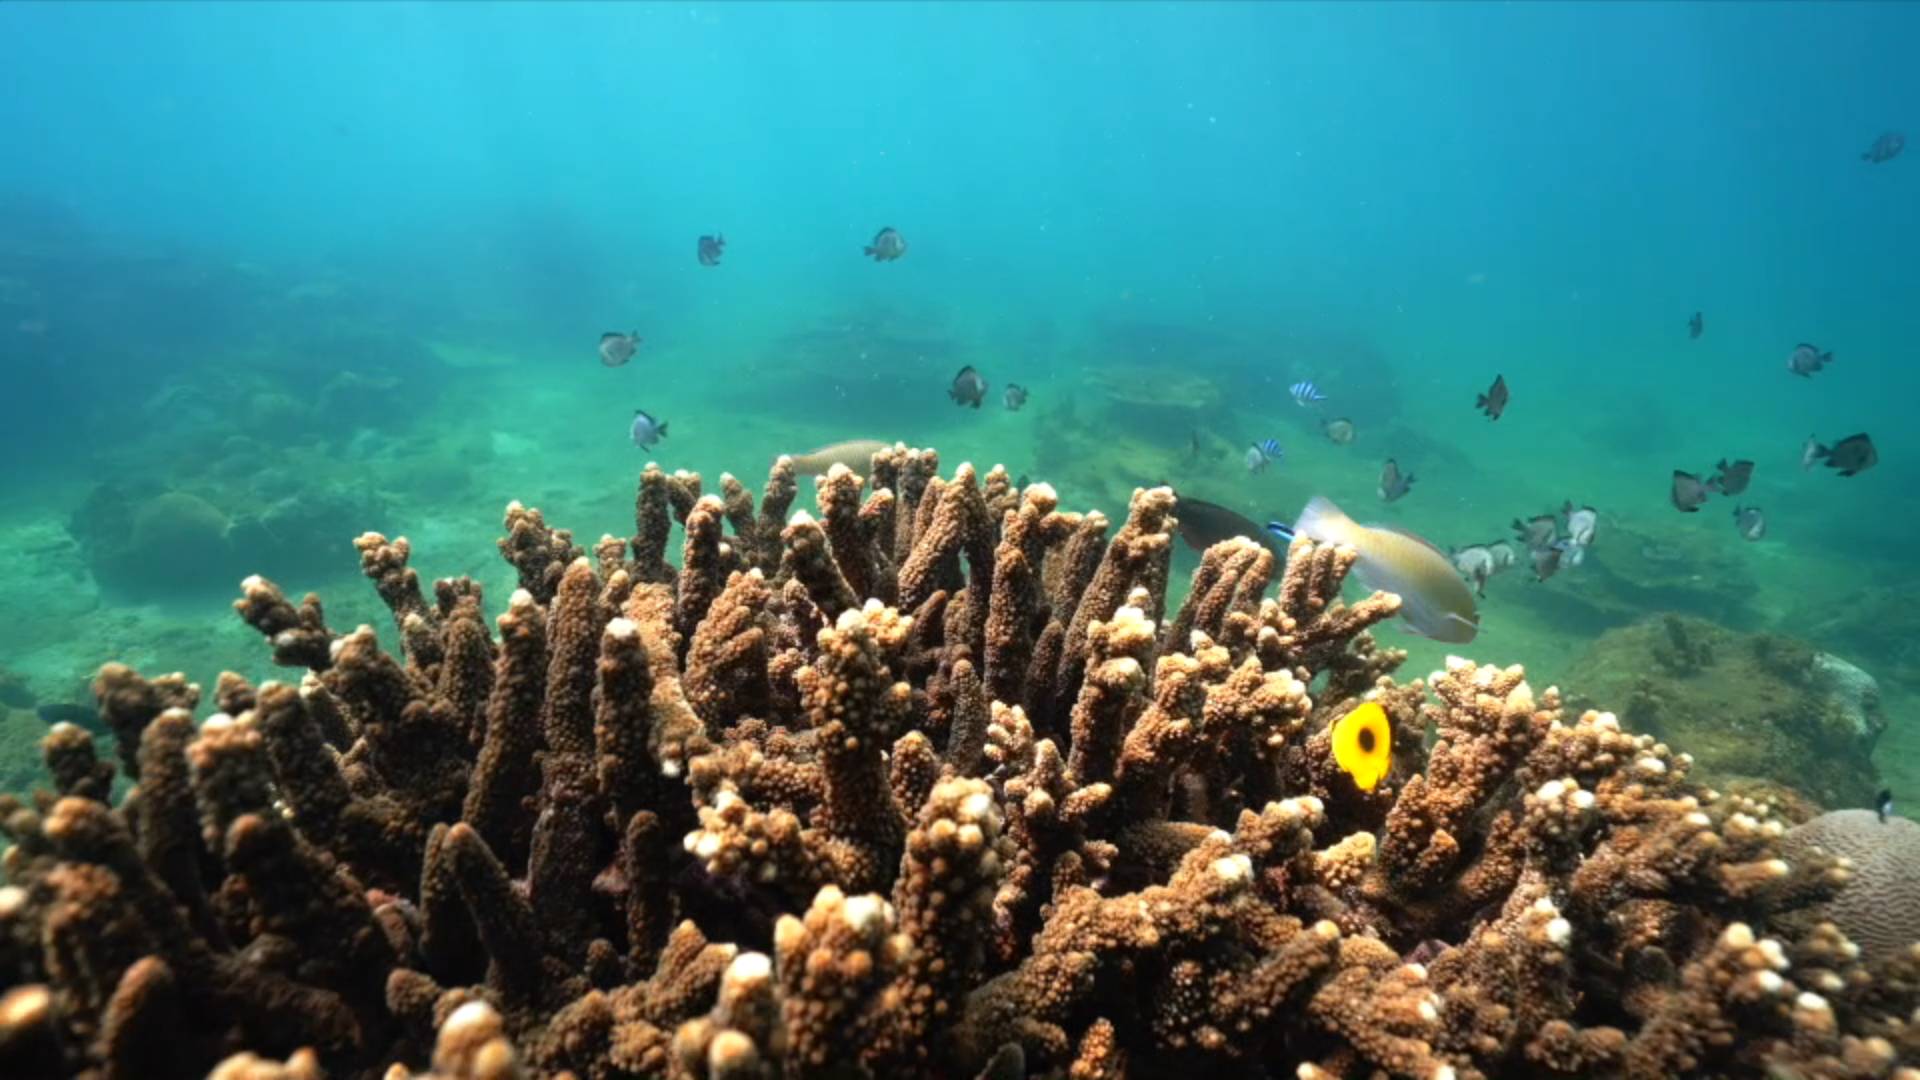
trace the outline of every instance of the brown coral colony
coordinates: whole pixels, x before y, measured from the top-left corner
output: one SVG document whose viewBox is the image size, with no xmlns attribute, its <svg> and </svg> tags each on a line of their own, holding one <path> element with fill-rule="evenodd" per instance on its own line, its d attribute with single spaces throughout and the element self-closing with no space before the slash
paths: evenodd
<svg viewBox="0 0 1920 1080">
<path fill-rule="evenodd" d="M 1848 881 L 1847 864 L 1815 848 L 1783 859 L 1783 827 L 1761 806 L 1691 785 L 1688 758 L 1593 711 L 1574 718 L 1519 671 L 1456 661 L 1427 680 L 1394 681 L 1403 653 L 1376 644 L 1369 629 L 1399 611 L 1395 596 L 1340 600 L 1354 553 L 1296 539 L 1284 559 L 1244 538 L 1205 551 L 1184 604 L 1166 613 L 1175 499 L 1166 488 L 1136 491 L 1124 523 L 1058 509 L 1055 492 L 898 445 L 874 454 L 867 478 L 838 465 L 816 481 L 817 515 L 791 509 L 799 487 L 790 461 L 776 462 L 758 505 L 740 482 L 649 468 L 639 482 L 635 536 L 582 547 L 532 508 L 509 506 L 499 547 L 520 583 L 490 630 L 473 580 L 420 581 L 406 540 L 361 536 L 362 567 L 393 615 L 399 654 L 383 651 L 372 628 L 335 633 L 320 604 L 252 577 L 234 607 L 299 678 L 257 686 L 223 676 L 212 716 L 194 725 L 199 688 L 107 664 L 94 687 L 130 791 L 110 804 L 115 768 L 83 729 L 61 724 L 43 744 L 55 791 L 0 805 L 6 836 L 0 922 L 0 1075 L 11 1077 L 1022 1077 L 1405 1077 L 1920 1077 L 1920 952 L 1868 959 L 1831 924 L 1806 918 Z M 1388 779 L 1362 792 L 1333 760 L 1328 727 L 1365 698 L 1380 702 L 1394 727 Z"/>
</svg>

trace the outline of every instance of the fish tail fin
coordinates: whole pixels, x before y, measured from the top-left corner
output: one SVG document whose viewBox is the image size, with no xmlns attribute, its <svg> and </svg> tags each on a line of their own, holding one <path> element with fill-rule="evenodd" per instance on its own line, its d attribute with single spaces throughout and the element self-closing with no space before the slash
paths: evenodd
<svg viewBox="0 0 1920 1080">
<path fill-rule="evenodd" d="M 863 248 L 863 254 L 867 256 L 872 256 L 876 255 L 876 249 L 870 245 Z"/>
<path fill-rule="evenodd" d="M 1295 523 L 1293 532 L 1320 543 L 1347 544 L 1358 527 L 1350 518 L 1325 496 L 1314 496 L 1304 507 Z"/>
<path fill-rule="evenodd" d="M 667 436 L 668 432 L 668 424 L 665 421 L 658 426 L 658 434 L 663 438 Z"/>
<path fill-rule="evenodd" d="M 1833 351 L 1827 351 L 1821 355 L 1821 362 L 1825 364 L 1833 362 Z"/>
<path fill-rule="evenodd" d="M 1489 404 L 1489 397 L 1485 394 L 1476 394 L 1476 408 L 1487 408 Z"/>
</svg>

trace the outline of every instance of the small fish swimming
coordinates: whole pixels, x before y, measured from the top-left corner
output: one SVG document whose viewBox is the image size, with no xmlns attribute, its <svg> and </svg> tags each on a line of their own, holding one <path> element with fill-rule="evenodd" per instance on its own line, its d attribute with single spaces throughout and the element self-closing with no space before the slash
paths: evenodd
<svg viewBox="0 0 1920 1080">
<path fill-rule="evenodd" d="M 1378 490 L 1379 497 L 1389 503 L 1397 500 L 1408 494 L 1416 478 L 1412 473 L 1402 473 L 1395 459 L 1390 458 L 1385 462 L 1381 472 Z"/>
<path fill-rule="evenodd" d="M 1537 582 L 1544 582 L 1553 576 L 1562 566 L 1567 552 L 1571 546 L 1564 541 L 1560 541 L 1546 548 L 1535 549 L 1530 552 L 1530 558 Z"/>
<path fill-rule="evenodd" d="M 806 453 L 789 457 L 798 476 L 823 476 L 835 465 L 840 463 L 862 477 L 871 475 L 872 455 L 892 445 L 880 440 L 858 439 L 831 444 Z"/>
<path fill-rule="evenodd" d="M 1518 556 L 1512 544 L 1504 539 L 1485 545 L 1492 556 L 1494 573 L 1500 573 L 1509 569 L 1517 563 Z"/>
<path fill-rule="evenodd" d="M 719 265 L 726 242 L 723 234 L 717 233 L 711 236 L 703 235 L 698 238 L 697 249 L 697 259 L 701 265 L 710 267 Z"/>
<path fill-rule="evenodd" d="M 1894 811 L 1894 803 L 1892 791 L 1884 788 L 1876 795 L 1875 808 L 1879 821 L 1884 824 Z"/>
<path fill-rule="evenodd" d="M 1823 352 L 1815 345 L 1800 343 L 1794 348 L 1787 361 L 1787 368 L 1791 373 L 1803 377 L 1809 377 L 1833 362 L 1833 353 L 1829 351 Z"/>
<path fill-rule="evenodd" d="M 1592 543 L 1596 532 L 1598 515 L 1596 510 L 1590 506 L 1582 506 L 1576 509 L 1569 500 L 1563 506 L 1562 511 L 1566 519 L 1566 536 L 1569 543 L 1583 549 Z"/>
<path fill-rule="evenodd" d="M 1766 521 L 1762 510 L 1757 507 L 1736 507 L 1733 512 L 1737 530 L 1746 541 L 1756 541 L 1762 539 L 1766 532 Z"/>
<path fill-rule="evenodd" d="M 1452 552 L 1451 559 L 1456 570 L 1466 579 L 1474 584 L 1476 596 L 1484 597 L 1485 582 L 1496 572 L 1495 559 L 1491 549 L 1483 545 L 1471 545 Z"/>
<path fill-rule="evenodd" d="M 1372 791 L 1391 769 L 1391 725 L 1383 707 L 1376 700 L 1363 703 L 1334 723 L 1331 732 L 1332 749 L 1337 766 L 1349 776 L 1361 791 Z"/>
<path fill-rule="evenodd" d="M 1688 321 L 1688 327 L 1690 339 L 1698 339 L 1702 336 L 1704 328 L 1703 316 L 1701 312 L 1696 311 Z"/>
<path fill-rule="evenodd" d="M 1564 569 L 1573 569 L 1582 565 L 1588 549 L 1586 545 L 1575 544 L 1569 540 L 1561 540 L 1556 545 L 1560 552 L 1559 568 Z"/>
<path fill-rule="evenodd" d="M 1323 432 L 1330 441 L 1337 445 L 1348 445 L 1353 441 L 1355 434 L 1355 425 L 1350 419 L 1342 417 L 1330 419 L 1324 422 L 1322 426 Z"/>
<path fill-rule="evenodd" d="M 1256 473 L 1263 471 L 1267 466 L 1280 460 L 1284 452 L 1276 440 L 1269 438 L 1251 445 L 1245 454 L 1245 462 L 1249 472 Z"/>
<path fill-rule="evenodd" d="M 1400 618 L 1411 632 L 1441 642 L 1463 644 L 1471 641 L 1477 632 L 1479 618 L 1473 594 L 1444 552 L 1416 535 L 1390 527 L 1367 526 L 1356 523 L 1329 500 L 1319 495 L 1310 500 L 1293 527 L 1270 521 L 1266 530 L 1285 541 L 1299 534 L 1319 543 L 1347 546 L 1356 550 L 1355 572 L 1369 588 L 1398 595 L 1401 600 Z"/>
<path fill-rule="evenodd" d="M 1729 464 L 1724 458 L 1716 464 L 1716 474 L 1707 481 L 1707 487 L 1724 495 L 1737 495 L 1745 491 L 1749 485 L 1754 464 L 1751 460 L 1740 460 Z"/>
<path fill-rule="evenodd" d="M 1240 535 L 1264 543 L 1266 535 L 1257 524 L 1239 513 L 1221 505 L 1185 495 L 1176 495 L 1174 510 L 1178 535 L 1193 551 L 1202 552 L 1215 544 Z"/>
<path fill-rule="evenodd" d="M 1510 394 L 1503 375 L 1496 375 L 1495 380 L 1484 394 L 1477 395 L 1476 408 L 1483 411 L 1490 421 L 1498 420 L 1509 402 Z"/>
<path fill-rule="evenodd" d="M 1890 131 L 1879 135 L 1866 151 L 1861 154 L 1861 160 L 1877 164 L 1892 160 L 1899 155 L 1904 147 L 1904 134 Z"/>
<path fill-rule="evenodd" d="M 906 253 L 907 244 L 902 235 L 892 227 L 883 227 L 876 234 L 871 244 L 865 247 L 863 253 L 878 262 L 896 261 Z"/>
<path fill-rule="evenodd" d="M 1003 404 L 1008 411 L 1019 411 L 1027 401 L 1029 396 L 1029 391 L 1020 385 L 1009 383 L 1003 393 Z"/>
<path fill-rule="evenodd" d="M 979 409 L 988 389 L 987 381 L 969 364 L 962 368 L 954 377 L 947 394 L 957 405 L 970 406 L 975 409 Z"/>
<path fill-rule="evenodd" d="M 1870 468 L 1878 462 L 1877 452 L 1869 436 L 1865 433 L 1859 433 L 1841 440 L 1832 447 L 1818 446 L 1814 448 L 1816 457 L 1825 461 L 1826 465 L 1837 470 L 1842 477 L 1851 477 Z"/>
<path fill-rule="evenodd" d="M 1326 395 L 1320 391 L 1312 381 L 1304 380 L 1293 384 L 1289 388 L 1289 392 L 1296 404 L 1305 407 L 1326 400 Z"/>
<path fill-rule="evenodd" d="M 602 332 L 598 348 L 600 359 L 604 366 L 611 367 L 624 366 L 635 354 L 642 341 L 636 331 L 626 334 L 615 332 Z"/>
<path fill-rule="evenodd" d="M 1510 524 L 1517 538 L 1531 551 L 1550 546 L 1554 541 L 1558 533 L 1558 522 L 1552 514 L 1533 516 L 1523 522 L 1517 518 Z"/>
<path fill-rule="evenodd" d="M 1821 459 L 1823 448 L 1818 441 L 1816 435 L 1809 435 L 1802 448 L 1800 460 L 1803 471 L 1808 471 Z"/>
<path fill-rule="evenodd" d="M 631 425 L 630 434 L 635 445 L 644 449 L 651 448 L 667 435 L 667 422 L 657 421 L 644 410 L 636 409 Z"/>
<path fill-rule="evenodd" d="M 1696 512 L 1709 498 L 1710 490 L 1697 475 L 1674 469 L 1672 476 L 1670 498 L 1676 509 L 1686 513 Z"/>
</svg>

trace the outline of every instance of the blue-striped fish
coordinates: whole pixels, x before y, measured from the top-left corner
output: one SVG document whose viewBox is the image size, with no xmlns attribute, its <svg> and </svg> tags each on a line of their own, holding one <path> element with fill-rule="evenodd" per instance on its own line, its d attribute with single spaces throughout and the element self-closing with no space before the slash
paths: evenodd
<svg viewBox="0 0 1920 1080">
<path fill-rule="evenodd" d="M 1326 400 L 1326 397 L 1312 381 L 1304 380 L 1291 385 L 1289 391 L 1295 402 L 1303 407 Z"/>
<path fill-rule="evenodd" d="M 1258 473 L 1270 464 L 1279 461 L 1283 455 L 1283 450 L 1275 439 L 1267 438 L 1251 445 L 1245 454 L 1245 463 L 1250 472 Z"/>
</svg>

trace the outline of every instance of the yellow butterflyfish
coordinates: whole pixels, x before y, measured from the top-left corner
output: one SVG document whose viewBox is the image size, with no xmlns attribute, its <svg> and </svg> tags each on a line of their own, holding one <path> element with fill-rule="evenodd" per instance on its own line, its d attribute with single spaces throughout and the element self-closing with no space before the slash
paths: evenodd
<svg viewBox="0 0 1920 1080">
<path fill-rule="evenodd" d="M 1351 778 L 1361 791 L 1370 791 L 1386 776 L 1391 766 L 1391 725 L 1383 707 L 1378 702 L 1368 701 L 1363 703 L 1336 722 L 1332 731 L 1332 744 L 1335 761 Z"/>
</svg>

